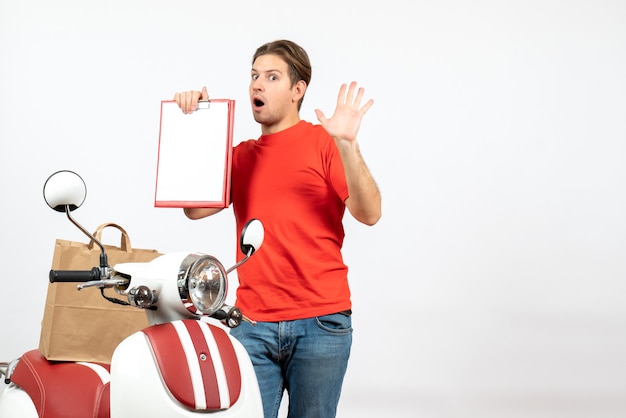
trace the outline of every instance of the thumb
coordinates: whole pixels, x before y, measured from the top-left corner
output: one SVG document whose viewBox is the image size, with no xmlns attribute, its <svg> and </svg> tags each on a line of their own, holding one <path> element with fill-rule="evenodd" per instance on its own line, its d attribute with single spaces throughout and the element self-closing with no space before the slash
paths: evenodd
<svg viewBox="0 0 626 418">
<path fill-rule="evenodd" d="M 201 95 L 201 99 L 199 100 L 208 100 L 209 97 L 208 92 L 206 86 L 203 86 L 202 88 Z"/>
<path fill-rule="evenodd" d="M 327 119 L 322 111 L 318 109 L 314 109 L 315 113 L 319 122 L 323 124 L 325 123 Z"/>
</svg>

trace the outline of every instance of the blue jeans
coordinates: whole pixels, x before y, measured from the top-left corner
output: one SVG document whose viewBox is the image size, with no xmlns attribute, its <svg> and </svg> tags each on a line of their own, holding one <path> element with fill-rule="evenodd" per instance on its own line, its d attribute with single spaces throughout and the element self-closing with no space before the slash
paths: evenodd
<svg viewBox="0 0 626 418">
<path fill-rule="evenodd" d="M 254 326 L 244 322 L 237 328 L 231 330 L 231 334 L 241 342 L 248 352 L 254 366 L 262 396 L 265 418 L 277 418 L 284 389 L 289 394 L 288 418 L 331 418 L 335 416 L 352 343 L 352 322 L 349 316 L 338 313 L 307 319 L 278 322 L 261 322 Z"/>
</svg>

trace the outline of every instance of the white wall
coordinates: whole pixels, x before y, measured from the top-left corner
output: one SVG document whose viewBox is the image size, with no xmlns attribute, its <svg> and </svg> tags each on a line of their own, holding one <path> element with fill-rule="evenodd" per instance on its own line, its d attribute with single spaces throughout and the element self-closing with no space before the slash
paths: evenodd
<svg viewBox="0 0 626 418">
<path fill-rule="evenodd" d="M 339 1 L 151 1 L 0 0 L 0 230 L 1 290 L 0 359 L 8 360 L 37 345 L 54 238 L 83 239 L 81 233 L 44 204 L 40 190 L 49 173 L 61 169 L 74 169 L 85 178 L 90 193 L 76 218 L 89 229 L 110 220 L 126 226 L 134 246 L 167 251 L 185 249 L 211 252 L 229 265 L 234 258 L 232 211 L 201 221 L 187 221 L 179 210 L 153 208 L 159 103 L 179 91 L 208 85 L 212 97 L 236 99 L 236 141 L 259 136 L 246 100 L 251 55 L 259 44 L 279 38 L 293 38 L 309 51 L 315 69 L 301 117 L 315 122 L 314 107 L 331 113 L 340 83 L 356 79 L 376 101 L 362 124 L 360 139 L 363 153 L 383 192 L 384 217 L 373 229 L 346 219 L 345 259 L 349 262 L 354 304 L 355 341 L 339 417 L 626 417 L 626 186 L 626 3 L 620 0 Z"/>
</svg>

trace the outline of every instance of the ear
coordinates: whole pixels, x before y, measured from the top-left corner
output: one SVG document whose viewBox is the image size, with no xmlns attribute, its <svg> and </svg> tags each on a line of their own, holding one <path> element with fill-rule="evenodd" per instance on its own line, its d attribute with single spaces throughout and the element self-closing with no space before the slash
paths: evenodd
<svg viewBox="0 0 626 418">
<path fill-rule="evenodd" d="M 300 80 L 294 85 L 293 90 L 293 94 L 292 101 L 296 103 L 300 101 L 306 92 L 307 86 L 306 82 L 304 80 Z"/>
</svg>

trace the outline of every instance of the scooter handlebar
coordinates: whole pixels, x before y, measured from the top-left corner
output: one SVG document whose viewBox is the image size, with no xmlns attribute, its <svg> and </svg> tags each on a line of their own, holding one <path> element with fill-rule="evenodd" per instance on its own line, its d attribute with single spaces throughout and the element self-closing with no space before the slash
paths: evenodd
<svg viewBox="0 0 626 418">
<path fill-rule="evenodd" d="M 61 282 L 85 282 L 95 280 L 100 280 L 100 269 L 96 267 L 90 270 L 50 270 L 49 277 L 50 283 Z"/>
</svg>

